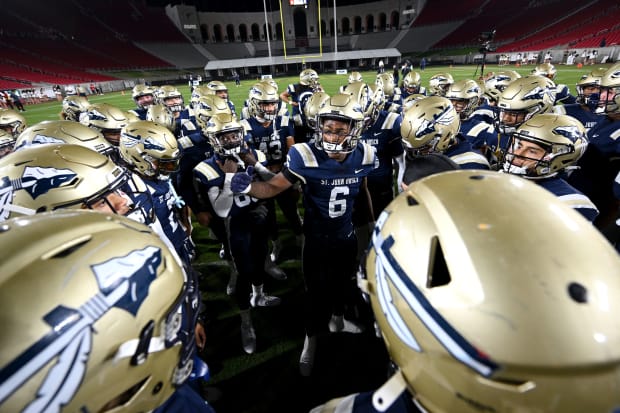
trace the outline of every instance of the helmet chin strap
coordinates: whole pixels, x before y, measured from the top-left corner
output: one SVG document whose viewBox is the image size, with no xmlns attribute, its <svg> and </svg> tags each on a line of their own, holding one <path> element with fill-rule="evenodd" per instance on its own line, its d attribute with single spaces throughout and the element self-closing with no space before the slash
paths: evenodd
<svg viewBox="0 0 620 413">
<path fill-rule="evenodd" d="M 394 402 L 407 388 L 407 383 L 400 369 L 393 376 L 378 389 L 374 392 L 372 398 L 373 406 L 378 412 L 383 412 L 390 408 Z"/>
</svg>

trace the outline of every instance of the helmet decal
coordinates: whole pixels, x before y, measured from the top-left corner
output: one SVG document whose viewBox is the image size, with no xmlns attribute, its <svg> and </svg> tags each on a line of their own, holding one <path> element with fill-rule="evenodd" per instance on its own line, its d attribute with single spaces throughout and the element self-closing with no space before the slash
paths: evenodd
<svg viewBox="0 0 620 413">
<path fill-rule="evenodd" d="M 436 130 L 435 125 L 437 124 L 449 126 L 453 122 L 456 113 L 452 106 L 446 106 L 441 113 L 433 116 L 433 120 L 424 119 L 416 132 L 416 137 L 420 137 L 428 134 Z"/>
<path fill-rule="evenodd" d="M 144 145 L 144 149 L 151 150 L 163 151 L 167 148 L 164 147 L 158 142 L 150 136 L 148 136 L 145 138 L 140 135 L 133 135 L 128 131 L 123 135 L 129 140 L 124 142 L 124 145 L 129 148 L 133 147 L 138 144 L 142 143 Z"/>
<path fill-rule="evenodd" d="M 560 126 L 553 129 L 553 133 L 563 136 L 571 140 L 571 141 L 575 141 L 579 138 L 582 137 L 582 133 L 580 129 L 576 126 Z"/>
<path fill-rule="evenodd" d="M 52 309 L 44 316 L 44 320 L 50 327 L 49 333 L 39 339 L 3 368 L 0 377 L 0 403 L 4 400 L 46 365 L 56 359 L 55 365 L 50 368 L 37 393 L 37 399 L 31 401 L 24 411 L 60 411 L 76 394 L 85 375 L 88 358 L 92 348 L 93 325 L 110 310 L 115 307 L 135 315 L 147 296 L 150 285 L 156 278 L 156 271 L 162 260 L 162 253 L 160 247 L 148 246 L 141 250 L 135 250 L 124 256 L 111 259 L 91 266 L 92 271 L 97 281 L 100 291 L 77 308 L 70 308 L 60 305 Z"/>
</svg>

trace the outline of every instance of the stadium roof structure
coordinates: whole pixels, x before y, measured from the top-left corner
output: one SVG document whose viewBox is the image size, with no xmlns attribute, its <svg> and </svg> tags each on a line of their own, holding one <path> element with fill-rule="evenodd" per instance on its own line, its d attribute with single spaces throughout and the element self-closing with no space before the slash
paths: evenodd
<svg viewBox="0 0 620 413">
<path fill-rule="evenodd" d="M 300 61 L 309 62 L 335 61 L 359 59 L 396 57 L 400 57 L 401 53 L 395 48 L 389 48 L 387 49 L 355 50 L 351 51 L 325 53 L 320 55 L 308 56 L 297 55 L 288 57 L 282 56 L 263 57 L 221 60 L 212 60 L 207 63 L 204 70 L 233 69 L 243 67 L 268 66 L 287 64 L 292 64 Z"/>
</svg>

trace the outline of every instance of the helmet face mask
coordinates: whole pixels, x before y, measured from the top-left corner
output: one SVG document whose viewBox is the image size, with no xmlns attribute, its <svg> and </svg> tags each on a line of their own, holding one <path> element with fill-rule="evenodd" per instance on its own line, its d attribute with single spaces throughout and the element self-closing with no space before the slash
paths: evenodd
<svg viewBox="0 0 620 413">
<path fill-rule="evenodd" d="M 584 152 L 588 144 L 585 129 L 579 121 L 567 115 L 543 114 L 536 116 L 525 122 L 513 133 L 505 150 L 501 169 L 505 172 L 531 179 L 541 179 L 555 176 L 561 171 L 573 169 Z"/>
</svg>

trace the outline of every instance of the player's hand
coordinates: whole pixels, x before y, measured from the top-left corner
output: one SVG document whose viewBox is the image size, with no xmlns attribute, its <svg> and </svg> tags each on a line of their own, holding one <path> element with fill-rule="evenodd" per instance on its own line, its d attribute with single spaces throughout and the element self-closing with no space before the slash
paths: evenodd
<svg viewBox="0 0 620 413">
<path fill-rule="evenodd" d="M 234 158 L 228 157 L 223 161 L 219 160 L 215 160 L 220 167 L 224 173 L 236 173 L 238 169 L 238 164 L 237 162 Z"/>
<path fill-rule="evenodd" d="M 231 184 L 231 189 L 233 193 L 245 194 L 249 192 L 251 188 L 252 178 L 254 167 L 248 165 L 246 172 L 241 172 L 237 173 L 232 177 Z"/>
</svg>

